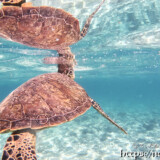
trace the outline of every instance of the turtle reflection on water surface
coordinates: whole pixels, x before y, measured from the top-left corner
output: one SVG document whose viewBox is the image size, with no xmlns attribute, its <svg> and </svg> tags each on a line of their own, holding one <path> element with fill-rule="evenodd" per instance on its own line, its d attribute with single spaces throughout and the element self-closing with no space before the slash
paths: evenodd
<svg viewBox="0 0 160 160">
<path fill-rule="evenodd" d="M 101 4 L 97 7 L 95 11 L 90 15 L 81 32 L 80 29 L 79 22 L 77 18 L 73 17 L 70 13 L 67 12 L 62 9 L 46 6 L 35 7 L 30 3 L 24 3 L 20 6 L 12 6 L 14 1 L 18 2 L 21 0 L 13 0 L 8 2 L 8 0 L 2 0 L 4 5 L 0 10 L 0 37 L 2 37 L 12 41 L 18 42 L 22 44 L 37 48 L 48 49 L 53 50 L 57 50 L 60 58 L 58 60 L 53 57 L 47 57 L 44 59 L 44 63 L 51 64 L 55 63 L 59 64 L 59 73 L 65 72 L 65 75 L 67 72 L 69 76 L 74 78 L 74 72 L 72 72 L 74 65 L 74 56 L 71 51 L 69 46 L 77 42 L 81 39 L 86 35 L 92 19 L 95 14 L 99 9 L 105 0 L 102 0 Z M 69 64 L 64 64 L 65 59 L 67 59 L 71 57 Z M 11 2 L 11 6 L 7 6 L 10 4 Z"/>
</svg>

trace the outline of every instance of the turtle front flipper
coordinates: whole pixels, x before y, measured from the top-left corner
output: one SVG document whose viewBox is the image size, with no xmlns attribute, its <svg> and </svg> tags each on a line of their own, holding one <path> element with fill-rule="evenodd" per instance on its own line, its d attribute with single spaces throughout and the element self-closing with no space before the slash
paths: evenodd
<svg viewBox="0 0 160 160">
<path fill-rule="evenodd" d="M 58 51 L 59 57 L 48 57 L 44 58 L 43 62 L 46 64 L 58 64 L 58 73 L 61 73 L 66 75 L 73 79 L 75 78 L 74 69 L 75 63 L 76 65 L 75 55 L 71 52 L 70 47 L 66 47 L 66 48 L 59 49 Z"/>
<path fill-rule="evenodd" d="M 128 133 L 121 127 L 112 120 L 102 109 L 97 102 L 95 102 L 92 98 L 91 101 L 93 108 L 94 108 L 102 115 L 107 119 L 113 124 L 126 134 Z"/>
<path fill-rule="evenodd" d="M 24 129 L 26 130 L 21 130 L 13 132 L 11 136 L 8 138 L 5 146 L 3 151 L 2 160 L 28 160 L 32 159 L 33 160 L 37 160 L 36 155 L 35 148 L 36 138 L 36 134 L 34 130 L 28 129 Z"/>
<path fill-rule="evenodd" d="M 80 40 L 87 34 L 91 21 L 93 17 L 97 12 L 105 1 L 106 0 L 102 0 L 102 1 L 92 14 L 90 15 L 85 24 L 79 36 L 79 40 Z"/>
</svg>

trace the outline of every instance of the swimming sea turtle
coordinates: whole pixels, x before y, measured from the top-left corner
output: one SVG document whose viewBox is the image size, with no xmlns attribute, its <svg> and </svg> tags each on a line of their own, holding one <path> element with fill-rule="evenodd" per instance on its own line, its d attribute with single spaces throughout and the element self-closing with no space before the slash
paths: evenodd
<svg viewBox="0 0 160 160">
<path fill-rule="evenodd" d="M 77 117 L 81 115 L 85 112 L 92 106 L 100 113 L 111 122 L 119 128 L 125 133 L 125 131 L 106 115 L 99 105 L 92 99 L 88 96 L 84 89 L 73 80 L 66 75 L 58 73 L 49 73 L 40 75 L 31 79 L 16 89 L 11 93 L 1 102 L 0 107 L 0 133 L 4 132 L 13 131 L 12 135 L 8 139 L 6 144 L 4 148 L 2 160 L 36 160 L 35 147 L 35 143 L 36 137 L 35 130 L 58 125 L 72 120 Z"/>
<path fill-rule="evenodd" d="M 12 6 L 7 6 L 3 2 L 4 6 L 0 10 L 0 36 L 9 40 L 17 42 L 33 47 L 45 49 L 57 50 L 60 57 L 66 59 L 70 58 L 70 64 L 65 64 L 59 60 L 56 62 L 55 58 L 48 57 L 44 59 L 44 63 L 50 64 L 54 63 L 59 63 L 59 73 L 64 72 L 69 73 L 70 77 L 74 77 L 72 70 L 74 65 L 74 56 L 71 51 L 69 46 L 75 43 L 81 39 L 86 35 L 91 21 L 93 17 L 98 10 L 105 1 L 106 0 L 102 0 L 101 4 L 97 7 L 95 11 L 90 15 L 85 24 L 81 32 L 80 30 L 79 21 L 69 13 L 61 9 L 46 6 L 34 7 L 29 3 L 24 3 L 19 7 L 11 5 Z M 3 0 L 5 2 L 9 0 Z M 12 0 L 15 1 L 17 0 Z"/>
</svg>

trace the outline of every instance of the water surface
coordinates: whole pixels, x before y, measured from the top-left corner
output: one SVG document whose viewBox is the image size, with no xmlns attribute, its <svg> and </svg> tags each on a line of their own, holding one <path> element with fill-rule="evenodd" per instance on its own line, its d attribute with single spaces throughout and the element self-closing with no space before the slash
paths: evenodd
<svg viewBox="0 0 160 160">
<path fill-rule="evenodd" d="M 89 32 L 86 37 L 76 44 L 72 45 L 71 48 L 76 57 L 77 63 L 75 70 L 76 77 L 75 81 L 85 88 L 88 94 L 98 102 L 107 114 L 127 131 L 129 135 L 124 135 L 121 131 L 111 124 L 93 109 L 88 110 L 85 114 L 72 121 L 59 126 L 43 130 L 37 132 L 37 155 L 39 160 L 108 160 L 135 159 L 131 158 L 122 157 L 121 153 L 134 151 L 138 153 L 143 151 L 148 153 L 155 150 L 160 152 L 160 139 L 159 135 L 160 127 L 160 87 L 159 83 L 160 79 L 160 50 L 159 46 L 160 42 L 160 4 L 159 0 L 129 0 L 116 0 L 112 1 L 108 0 L 95 17 L 92 22 Z M 43 64 L 42 59 L 47 56 L 58 56 L 56 51 L 36 49 L 2 39 L 0 39 L 0 102 L 14 89 L 29 79 L 40 74 L 51 72 L 57 72 L 57 65 L 47 65 Z M 79 19 L 81 28 L 89 14 L 94 10 L 98 3 L 96 0 L 90 0 L 86 2 L 82 0 L 64 0 L 44 1 L 33 1 L 35 5 L 47 5 L 65 9 Z M 0 135 L 0 157 L 2 154 L 2 150 L 9 133 Z M 141 159 L 160 159 L 152 156 L 149 158 L 138 158 Z"/>
</svg>

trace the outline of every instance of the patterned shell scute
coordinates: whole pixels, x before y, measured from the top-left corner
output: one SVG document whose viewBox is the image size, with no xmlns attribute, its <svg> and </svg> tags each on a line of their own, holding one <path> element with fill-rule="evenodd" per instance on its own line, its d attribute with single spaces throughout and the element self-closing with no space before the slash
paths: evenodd
<svg viewBox="0 0 160 160">
<path fill-rule="evenodd" d="M 27 128 L 38 129 L 46 127 L 54 126 L 71 120 L 82 114 L 91 107 L 91 102 L 87 94 L 83 88 L 74 81 L 67 76 L 57 73 L 52 73 L 48 74 L 44 74 L 31 79 L 16 89 L 5 98 L 0 105 L 0 133 L 9 130 L 14 130 Z"/>
<path fill-rule="evenodd" d="M 66 11 L 52 7 L 43 6 L 39 7 L 21 7 L 9 6 L 1 8 L 0 11 L 0 36 L 29 46 L 39 48 L 48 49 L 52 49 L 56 50 L 62 47 L 65 47 L 70 45 L 78 41 L 79 36 L 80 32 L 79 21 Z"/>
</svg>

